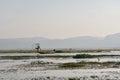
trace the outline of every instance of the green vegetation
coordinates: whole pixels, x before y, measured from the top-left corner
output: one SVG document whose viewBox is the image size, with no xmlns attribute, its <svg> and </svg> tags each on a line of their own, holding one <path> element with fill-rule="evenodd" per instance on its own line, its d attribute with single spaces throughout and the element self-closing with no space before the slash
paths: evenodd
<svg viewBox="0 0 120 80">
<path fill-rule="evenodd" d="M 45 62 L 39 61 L 34 61 L 29 64 L 33 65 L 37 65 L 35 64 L 40 65 L 38 64 L 42 65 L 40 64 L 45 64 Z"/>
<path fill-rule="evenodd" d="M 33 80 L 39 80 L 41 79 L 35 78 L 30 79 Z"/>
<path fill-rule="evenodd" d="M 119 65 L 120 63 L 120 62 L 113 62 L 107 61 L 109 62 L 79 62 L 76 64 L 98 64 L 102 65 L 100 64 L 104 65 L 108 65 L 112 64 Z"/>
<path fill-rule="evenodd" d="M 55 50 L 55 53 L 64 53 L 64 51 L 62 50 Z"/>
<path fill-rule="evenodd" d="M 38 61 L 34 61 L 29 64 L 31 65 L 38 65 L 49 64 L 54 64 L 52 62 L 48 62 Z"/>
<path fill-rule="evenodd" d="M 35 50 L 0 50 L 0 53 L 37 53 L 37 51 Z M 41 52 L 48 53 L 53 53 L 53 50 L 41 50 Z"/>
<path fill-rule="evenodd" d="M 56 49 L 58 50 L 54 49 L 52 50 L 41 50 L 41 52 L 48 53 L 54 53 L 52 52 L 57 53 L 78 53 L 87 52 L 85 53 L 93 52 L 91 53 L 100 52 L 107 52 L 119 50 L 120 51 L 119 49 L 100 49 L 92 50 L 94 49 L 90 50 L 86 50 L 72 49 L 60 49 L 62 50 Z M 37 53 L 37 51 L 35 50 L 0 50 L 0 53 Z"/>
<path fill-rule="evenodd" d="M 104 56 L 109 57 L 110 56 L 111 57 L 116 56 L 120 56 L 120 55 L 96 55 L 82 54 L 78 54 L 74 56 L 68 55 L 40 55 L 26 56 L 0 56 L 0 59 L 11 59 L 15 60 L 26 59 L 32 59 L 45 58 L 72 58 L 70 57 L 77 58 L 89 58 L 102 57 L 106 57 Z"/>
<path fill-rule="evenodd" d="M 94 79 L 99 77 L 95 75 L 91 75 L 93 76 L 89 76 Z"/>
<path fill-rule="evenodd" d="M 0 50 L 0 53 L 36 53 L 36 50 Z"/>
<path fill-rule="evenodd" d="M 88 50 L 84 49 L 86 50 L 79 49 L 81 50 L 77 49 L 68 49 L 56 50 L 54 49 L 53 51 L 56 53 L 81 53 L 85 52 L 86 53 L 93 52 L 91 53 L 102 52 L 109 52 L 114 50 L 116 49 L 92 49 Z"/>
<path fill-rule="evenodd" d="M 15 60 L 24 59 L 28 59 L 28 56 L 0 56 L 0 59 L 11 59 Z"/>
<path fill-rule="evenodd" d="M 104 67 L 111 68 L 116 68 L 120 67 L 120 62 L 78 62 L 76 63 L 72 62 L 68 62 L 70 63 L 65 63 L 59 64 L 59 67 L 62 68 L 69 68 L 67 69 L 72 68 L 72 69 L 75 68 L 106 68 Z"/>
<path fill-rule="evenodd" d="M 62 68 L 67 68 L 80 67 L 84 67 L 85 65 L 84 64 L 76 63 L 64 63 L 59 66 Z"/>
<path fill-rule="evenodd" d="M 51 78 L 49 76 L 45 78 L 49 79 L 48 80 Z"/>
<path fill-rule="evenodd" d="M 27 59 L 40 58 L 44 58 L 41 56 L 0 56 L 0 59 L 7 59 L 18 60 L 23 59 Z"/>
<path fill-rule="evenodd" d="M 95 56 L 94 55 L 84 54 L 78 54 L 72 57 L 75 58 L 94 58 Z"/>
<path fill-rule="evenodd" d="M 74 58 L 89 58 L 102 57 L 109 57 L 120 56 L 120 55 L 96 55 L 84 54 L 76 54 L 76 55 L 72 57 Z"/>
<path fill-rule="evenodd" d="M 75 78 L 70 78 L 67 80 L 79 80 L 81 79 Z"/>
<path fill-rule="evenodd" d="M 36 55 L 34 56 L 0 56 L 0 59 L 10 59 L 14 60 L 27 59 L 32 59 L 45 58 L 67 58 L 72 56 L 66 56 L 62 55 L 64 56 L 60 55 Z"/>
</svg>

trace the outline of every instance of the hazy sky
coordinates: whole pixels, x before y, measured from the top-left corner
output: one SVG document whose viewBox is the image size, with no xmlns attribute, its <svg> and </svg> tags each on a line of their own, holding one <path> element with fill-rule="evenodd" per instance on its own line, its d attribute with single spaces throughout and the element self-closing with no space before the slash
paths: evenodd
<svg viewBox="0 0 120 80">
<path fill-rule="evenodd" d="M 41 36 L 39 37 L 56 38 L 63 38 L 79 36 L 91 35 L 94 36 L 105 36 L 109 34 L 119 33 L 120 31 L 120 0 L 0 0 L 0 38 L 9 38 L 28 37 L 36 37 Z"/>
</svg>

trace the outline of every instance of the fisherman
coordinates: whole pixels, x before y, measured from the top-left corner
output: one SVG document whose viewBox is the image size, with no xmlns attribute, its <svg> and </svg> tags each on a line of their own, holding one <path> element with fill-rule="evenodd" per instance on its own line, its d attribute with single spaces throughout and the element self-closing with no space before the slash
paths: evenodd
<svg viewBox="0 0 120 80">
<path fill-rule="evenodd" d="M 36 45 L 36 48 L 35 48 L 39 54 L 39 52 L 40 46 L 38 42 Z"/>
</svg>

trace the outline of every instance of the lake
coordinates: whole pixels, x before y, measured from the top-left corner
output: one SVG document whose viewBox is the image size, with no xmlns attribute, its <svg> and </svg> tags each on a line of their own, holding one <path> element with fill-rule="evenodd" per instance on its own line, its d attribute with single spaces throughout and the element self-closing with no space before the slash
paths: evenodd
<svg viewBox="0 0 120 80">
<path fill-rule="evenodd" d="M 120 78 L 120 69 L 118 68 L 103 68 L 99 69 L 95 68 L 85 69 L 78 68 L 72 69 L 60 69 L 55 66 L 58 64 L 59 64 L 71 62 L 98 62 L 98 58 L 94 58 L 76 59 L 71 58 L 73 57 L 61 58 L 56 58 L 52 57 L 52 58 L 47 57 L 43 58 L 37 58 L 33 57 L 35 58 L 24 59 L 20 59 L 16 60 L 12 59 L 0 59 L 0 80 L 69 80 L 74 78 L 82 80 L 108 80 L 106 79 L 115 80 L 119 80 Z M 60 56 L 58 55 L 67 56 L 72 56 L 78 54 L 83 54 L 84 53 L 79 53 L 63 53 L 47 54 L 29 53 L 2 53 L 1 52 L 0 57 L 5 56 L 39 56 Z M 118 56 L 115 56 L 111 57 L 100 57 L 100 62 L 107 62 L 109 61 L 120 62 L 120 57 Z M 84 54 L 98 55 L 120 55 L 120 51 L 111 51 L 111 52 L 93 53 L 85 53 Z M 38 65 L 34 64 L 35 65 L 31 65 L 31 63 L 38 62 L 38 61 L 42 63 L 42 64 Z M 43 64 L 44 62 L 46 64 Z"/>
</svg>

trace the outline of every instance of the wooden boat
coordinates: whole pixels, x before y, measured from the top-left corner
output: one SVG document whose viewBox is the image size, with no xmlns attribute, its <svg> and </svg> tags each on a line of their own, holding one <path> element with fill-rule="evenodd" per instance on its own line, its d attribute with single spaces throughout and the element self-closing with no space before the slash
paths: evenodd
<svg viewBox="0 0 120 80">
<path fill-rule="evenodd" d="M 51 54 L 55 52 L 53 51 L 48 51 L 46 52 L 41 50 L 40 44 L 38 43 L 35 44 L 36 47 L 35 48 L 37 51 L 37 53 L 44 54 Z"/>
<path fill-rule="evenodd" d="M 44 54 L 48 54 L 45 52 L 40 51 L 37 53 Z"/>
</svg>

